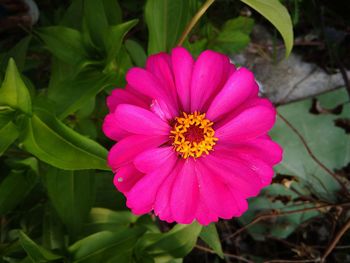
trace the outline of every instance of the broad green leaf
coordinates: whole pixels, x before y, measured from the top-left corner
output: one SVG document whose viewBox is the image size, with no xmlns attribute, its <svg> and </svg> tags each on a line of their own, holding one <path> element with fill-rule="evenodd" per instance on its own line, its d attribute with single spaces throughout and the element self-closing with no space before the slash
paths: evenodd
<svg viewBox="0 0 350 263">
<path fill-rule="evenodd" d="M 19 70 L 19 71 L 23 71 L 25 63 L 28 47 L 31 40 L 31 36 L 30 35 L 26 37 L 25 37 L 18 42 L 15 46 L 5 53 L 4 57 L 1 60 L 0 67 L 0 71 L 4 71 L 6 70 L 6 66 L 8 62 L 11 57 L 14 59 Z"/>
<path fill-rule="evenodd" d="M 83 14 L 83 6 L 84 0 L 73 0 L 75 1 L 71 1 L 71 3 L 69 7 L 68 7 L 59 24 L 63 26 L 73 28 L 79 30 L 81 29 L 82 18 Z"/>
<path fill-rule="evenodd" d="M 15 208 L 19 204 L 20 204 L 33 188 L 37 182 L 37 162 L 35 158 L 28 158 L 28 159 L 21 161 L 15 163 L 16 167 L 4 178 L 0 184 L 0 215 L 3 215 Z"/>
<path fill-rule="evenodd" d="M 278 111 L 300 132 L 315 155 L 325 166 L 332 170 L 341 168 L 347 165 L 350 161 L 350 138 L 344 131 L 334 125 L 335 118 L 348 117 L 350 113 L 350 108 L 348 104 L 344 104 L 342 115 L 323 114 L 317 115 L 308 113 L 312 104 L 311 100 L 305 100 L 303 101 L 279 107 Z M 278 118 L 275 126 L 271 133 L 272 138 L 278 142 L 284 150 L 284 154 L 283 161 L 276 167 L 277 173 L 292 175 L 300 178 L 305 181 L 314 194 L 326 200 L 335 201 L 336 197 L 335 193 L 339 190 L 339 186 L 337 182 L 314 161 L 307 152 L 301 141 L 285 122 Z M 347 95 L 345 90 L 338 90 L 318 97 L 321 103 L 328 103 L 325 107 L 332 108 L 344 102 Z"/>
<path fill-rule="evenodd" d="M 9 106 L 15 109 L 17 109 L 25 113 L 30 115 L 32 110 L 31 101 L 30 95 L 27 88 L 24 83 L 17 69 L 14 59 L 11 58 L 9 61 L 6 72 L 5 77 L 0 89 L 0 106 Z"/>
<path fill-rule="evenodd" d="M 90 71 L 86 72 L 82 72 L 77 76 L 66 79 L 56 84 L 53 88 L 49 90 L 48 97 L 55 102 L 56 110 L 56 114 L 58 115 L 59 119 L 63 119 L 69 115 L 80 109 L 86 103 L 92 99 L 101 91 L 107 87 L 112 85 L 112 75 L 104 75 L 97 71 Z"/>
<path fill-rule="evenodd" d="M 107 153 L 106 149 L 94 141 L 78 133 L 65 125 L 53 116 L 46 110 L 42 108 L 36 108 L 32 118 L 28 119 L 26 126 L 20 138 L 20 146 L 41 160 L 51 165 L 62 169 L 71 170 L 94 169 L 98 169 L 109 170 L 106 165 L 106 161 Z"/>
<path fill-rule="evenodd" d="M 226 21 L 222 29 L 219 33 L 213 40 L 209 41 L 212 44 L 208 47 L 224 53 L 230 54 L 238 52 L 247 46 L 250 41 L 249 35 L 253 28 L 254 24 L 254 20 L 250 18 L 244 17 L 240 17 Z"/>
<path fill-rule="evenodd" d="M 144 228 L 135 227 L 131 228 L 121 227 L 118 231 L 114 232 L 108 231 L 104 231 L 96 233 L 78 241 L 74 244 L 68 249 L 72 256 L 73 262 L 78 263 L 114 262 L 110 261 L 109 261 L 112 257 L 119 260 L 115 262 L 126 263 L 132 262 L 129 260 L 132 254 L 132 250 L 137 240 L 144 232 Z M 122 259 L 127 260 L 129 261 L 122 261 Z"/>
<path fill-rule="evenodd" d="M 135 223 L 138 217 L 134 215 L 129 211 L 114 211 L 109 209 L 103 208 L 92 208 L 89 217 L 88 223 L 84 227 L 85 233 L 93 233 L 106 230 L 111 231 L 116 231 L 122 226 L 128 226 L 133 223 Z"/>
<path fill-rule="evenodd" d="M 125 47 L 136 66 L 140 67 L 144 67 L 146 62 L 147 56 L 142 46 L 137 42 L 133 40 L 129 40 L 129 39 L 125 41 Z"/>
<path fill-rule="evenodd" d="M 53 167 L 49 167 L 45 175 L 45 185 L 51 202 L 61 219 L 73 235 L 74 236 L 79 233 L 83 226 L 83 224 L 87 218 L 90 210 L 94 201 L 95 194 L 94 183 L 94 172 L 89 170 L 79 171 L 69 171 L 57 169 Z"/>
<path fill-rule="evenodd" d="M 158 258 L 164 260 L 169 260 L 175 258 L 182 258 L 190 252 L 196 244 L 197 240 L 202 228 L 203 227 L 196 222 L 189 225 L 177 225 L 167 233 L 146 233 L 139 241 L 135 249 L 136 257 L 141 258 L 145 255 L 150 255 L 154 258 Z"/>
<path fill-rule="evenodd" d="M 138 20 L 130 20 L 130 21 L 120 24 L 108 27 L 108 33 L 106 37 L 107 60 L 106 64 L 108 65 L 110 63 L 115 60 L 120 50 L 122 43 L 124 37 L 129 30 L 135 26 L 138 22 Z"/>
<path fill-rule="evenodd" d="M 103 3 L 105 12 L 108 22 L 109 25 L 116 25 L 121 23 L 122 19 L 122 11 L 119 5 L 117 0 L 103 0 Z"/>
<path fill-rule="evenodd" d="M 216 227 L 217 226 L 213 223 L 209 225 L 202 228 L 202 230 L 200 234 L 200 238 L 213 249 L 216 253 L 218 255 L 222 258 L 224 258 L 224 257 L 220 240 Z"/>
<path fill-rule="evenodd" d="M 108 23 L 104 7 L 103 1 L 89 0 L 84 0 L 84 22 L 88 32 L 87 32 L 94 46 L 99 49 L 103 49 L 105 45 L 104 40 L 108 33 Z"/>
<path fill-rule="evenodd" d="M 20 237 L 20 243 L 23 248 L 26 252 L 32 261 L 33 263 L 48 262 L 56 260 L 62 258 L 62 256 L 55 254 L 48 250 L 42 247 L 37 244 L 27 236 L 24 232 L 20 231 L 19 233 Z"/>
<path fill-rule="evenodd" d="M 249 200 L 249 209 L 239 220 L 244 225 L 249 223 L 259 215 L 268 211 L 290 211 L 302 209 L 314 206 L 308 202 L 304 203 L 300 201 L 294 202 L 299 196 L 290 189 L 285 187 L 284 185 L 276 184 L 272 184 L 263 190 L 263 191 L 259 196 Z M 285 239 L 290 235 L 304 222 L 320 214 L 317 210 L 310 211 L 292 214 L 274 218 L 272 223 L 270 220 L 265 220 L 257 223 L 247 229 L 247 230 L 256 240 L 263 241 L 266 237 L 271 236 L 278 238 Z"/>
<path fill-rule="evenodd" d="M 50 202 L 48 202 L 45 207 L 44 217 L 43 222 L 43 226 L 42 245 L 47 248 L 58 250 L 60 250 L 64 249 L 66 241 L 65 238 L 65 231 L 64 226 L 57 213 Z"/>
<path fill-rule="evenodd" d="M 280 33 L 284 41 L 286 48 L 286 56 L 289 55 L 293 47 L 293 27 L 291 19 L 287 9 L 281 4 L 279 0 L 240 0 L 254 9 L 262 15 L 273 24 Z"/>
<path fill-rule="evenodd" d="M 0 156 L 4 153 L 11 144 L 18 138 L 19 134 L 18 128 L 16 126 L 12 121 L 9 121 L 7 124 L 1 127 L 0 128 L 0 139 L 1 137 L 0 144 Z"/>
<path fill-rule="evenodd" d="M 75 65 L 81 63 L 87 56 L 83 42 L 82 36 L 80 32 L 74 29 L 66 27 L 60 26 L 49 26 L 51 27 L 40 28 L 37 32 L 40 37 L 44 42 L 49 51 L 56 57 L 61 60 L 69 64 Z"/>
<path fill-rule="evenodd" d="M 185 27 L 188 22 L 191 15 L 191 8 L 189 0 L 147 0 L 145 8 L 145 18 L 148 28 L 149 33 L 148 50 L 149 55 L 160 52 L 168 51 L 175 46 Z"/>
</svg>

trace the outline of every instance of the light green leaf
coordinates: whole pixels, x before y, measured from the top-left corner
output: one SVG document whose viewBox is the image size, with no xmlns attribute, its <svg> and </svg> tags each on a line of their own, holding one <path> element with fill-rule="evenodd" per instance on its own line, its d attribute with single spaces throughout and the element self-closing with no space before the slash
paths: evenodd
<svg viewBox="0 0 350 263">
<path fill-rule="evenodd" d="M 192 250 L 196 243 L 199 235 L 203 227 L 196 222 L 189 225 L 177 225 L 167 233 L 148 233 L 143 236 L 139 241 L 135 249 L 136 255 L 137 257 L 142 258 L 146 254 L 150 255 L 154 258 L 158 258 L 164 260 L 169 260 L 173 258 L 182 258 L 186 255 Z"/>
<path fill-rule="evenodd" d="M 146 62 L 147 56 L 142 46 L 137 42 L 133 40 L 129 40 L 129 39 L 125 41 L 125 47 L 136 66 L 140 67 L 144 67 Z"/>
<path fill-rule="evenodd" d="M 106 64 L 108 65 L 110 63 L 115 60 L 120 50 L 122 43 L 123 39 L 128 31 L 135 26 L 138 22 L 138 20 L 134 19 L 136 20 L 131 20 L 127 22 L 109 27 L 105 42 L 106 42 L 107 60 Z"/>
<path fill-rule="evenodd" d="M 280 33 L 284 41 L 286 48 L 286 56 L 290 55 L 293 45 L 293 27 L 291 19 L 287 9 L 281 4 L 279 0 L 240 0 L 254 9 L 262 15 L 273 24 Z"/>
<path fill-rule="evenodd" d="M 131 258 L 133 248 L 137 240 L 144 232 L 144 228 L 134 227 L 132 228 L 120 227 L 119 231 L 115 232 L 108 231 L 104 231 L 96 233 L 78 241 L 74 244 L 68 249 L 72 256 L 73 262 L 78 263 L 114 262 L 114 261 L 109 261 L 112 257 L 119 260 L 115 262 L 125 263 L 129 263 Z"/>
<path fill-rule="evenodd" d="M 334 125 L 335 118 L 348 117 L 350 113 L 350 108 L 348 104 L 344 105 L 342 115 L 323 114 L 317 115 L 308 113 L 311 106 L 311 100 L 305 100 L 303 101 L 279 107 L 278 110 L 302 135 L 313 152 L 320 161 L 331 170 L 339 169 L 347 165 L 350 161 L 350 138 L 344 131 Z M 284 150 L 284 154 L 283 161 L 276 167 L 277 173 L 292 175 L 302 179 L 313 193 L 323 199 L 331 201 L 335 201 L 336 197 L 335 193 L 339 190 L 339 186 L 332 176 L 326 172 L 310 157 L 301 141 L 285 122 L 278 118 L 275 126 L 271 133 L 272 138 L 278 142 Z M 321 103 L 329 103 L 324 107 L 332 108 L 344 102 L 347 95 L 344 89 L 331 92 L 318 97 Z"/>
<path fill-rule="evenodd" d="M 200 238 L 212 248 L 215 252 L 218 255 L 222 258 L 224 258 L 224 257 L 220 240 L 216 227 L 217 226 L 213 223 L 203 228 L 200 234 Z"/>
<path fill-rule="evenodd" d="M 160 52 L 168 51 L 175 46 L 186 25 L 188 22 L 191 15 L 190 0 L 148 0 L 145 7 L 145 18 L 148 28 L 149 33 L 148 52 L 149 55 Z"/>
<path fill-rule="evenodd" d="M 87 56 L 83 42 L 82 36 L 80 32 L 74 29 L 66 27 L 60 26 L 49 26 L 51 27 L 40 28 L 37 32 L 41 39 L 45 42 L 46 46 L 51 53 L 56 57 L 61 60 L 69 64 L 75 65 L 81 63 Z"/>
<path fill-rule="evenodd" d="M 48 250 L 42 247 L 37 244 L 27 236 L 24 232 L 20 231 L 19 233 L 20 237 L 20 243 L 23 248 L 27 253 L 33 263 L 48 262 L 62 258 L 62 256 L 55 254 Z"/>
<path fill-rule="evenodd" d="M 62 221 L 66 225 L 73 236 L 79 233 L 83 226 L 83 224 L 87 218 L 90 210 L 94 201 L 95 194 L 94 183 L 94 175 L 93 171 L 86 170 L 84 171 L 69 171 L 57 169 L 53 167 L 49 167 L 45 175 L 45 183 L 49 198 L 52 204 Z"/>
<path fill-rule="evenodd" d="M 37 182 L 37 162 L 35 158 L 28 158 L 28 159 L 16 162 L 13 164 L 17 167 L 11 171 L 2 181 L 0 185 L 0 215 L 3 215 L 15 208 L 19 204 L 20 204 L 33 188 Z"/>
<path fill-rule="evenodd" d="M 0 89 L 0 106 L 9 106 L 15 109 L 17 109 L 25 113 L 30 115 L 32 110 L 30 94 L 21 77 L 17 69 L 14 59 L 11 58 L 9 61 L 6 72 L 5 77 Z"/>
<path fill-rule="evenodd" d="M 94 141 L 76 132 L 59 121 L 46 110 L 42 108 L 36 108 L 33 117 L 27 121 L 26 126 L 20 138 L 21 143 L 20 146 L 37 157 L 41 160 L 54 166 L 63 169 L 71 170 L 92 169 L 98 169 L 109 170 L 106 165 L 106 161 L 107 153 L 106 149 Z"/>
</svg>

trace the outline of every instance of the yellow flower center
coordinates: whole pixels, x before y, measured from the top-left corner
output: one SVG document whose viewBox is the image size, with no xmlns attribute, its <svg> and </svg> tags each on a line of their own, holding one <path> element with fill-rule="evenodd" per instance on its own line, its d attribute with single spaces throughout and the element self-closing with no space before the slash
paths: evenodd
<svg viewBox="0 0 350 263">
<path fill-rule="evenodd" d="M 203 153 L 207 154 L 211 151 L 218 140 L 218 138 L 214 137 L 215 133 L 214 129 L 212 127 L 214 123 L 205 118 L 205 114 L 201 114 L 196 111 L 190 114 L 183 113 L 183 116 L 176 118 L 170 137 L 173 141 L 173 145 L 175 150 L 185 159 L 192 157 L 196 158 L 201 157 Z"/>
</svg>

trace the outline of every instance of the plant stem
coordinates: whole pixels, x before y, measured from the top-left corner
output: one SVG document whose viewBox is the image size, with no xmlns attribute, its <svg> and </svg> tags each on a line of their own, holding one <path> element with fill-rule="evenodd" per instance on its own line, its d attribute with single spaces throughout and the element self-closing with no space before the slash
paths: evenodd
<svg viewBox="0 0 350 263">
<path fill-rule="evenodd" d="M 177 46 L 179 46 L 183 45 L 183 43 L 188 35 L 199 20 L 207 10 L 214 2 L 216 0 L 207 0 L 203 5 L 197 12 L 193 17 L 189 23 L 188 23 L 179 40 L 177 44 Z"/>
</svg>

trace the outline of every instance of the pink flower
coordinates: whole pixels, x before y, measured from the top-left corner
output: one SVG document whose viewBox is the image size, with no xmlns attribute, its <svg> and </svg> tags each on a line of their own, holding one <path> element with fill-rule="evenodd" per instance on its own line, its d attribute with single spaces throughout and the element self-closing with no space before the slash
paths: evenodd
<svg viewBox="0 0 350 263">
<path fill-rule="evenodd" d="M 204 51 L 195 61 L 186 49 L 179 47 L 172 49 L 171 54 L 162 53 L 150 56 L 147 61 L 146 68 L 132 68 L 126 75 L 127 84 L 125 89 L 115 89 L 107 99 L 107 104 L 110 111 L 104 121 L 103 130 L 107 137 L 117 141 L 108 154 L 108 164 L 115 173 L 114 184 L 127 198 L 127 206 L 136 214 L 141 215 L 153 211 L 162 220 L 187 224 L 195 220 L 204 225 L 222 218 L 227 219 L 238 217 L 248 209 L 247 198 L 256 196 L 262 188 L 270 184 L 274 173 L 272 167 L 281 161 L 282 153 L 280 146 L 271 140 L 267 134 L 275 122 L 276 112 L 272 104 L 266 99 L 258 98 L 258 87 L 252 73 L 244 67 L 236 69 L 227 56 L 210 50 Z"/>
</svg>

